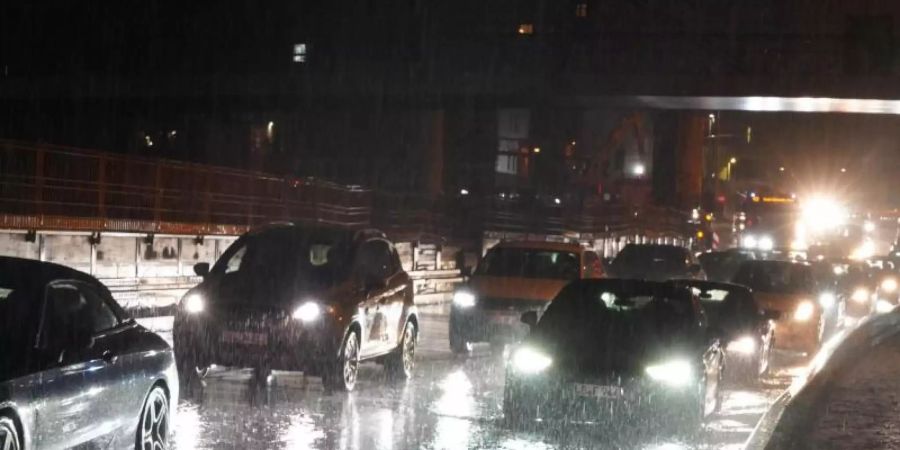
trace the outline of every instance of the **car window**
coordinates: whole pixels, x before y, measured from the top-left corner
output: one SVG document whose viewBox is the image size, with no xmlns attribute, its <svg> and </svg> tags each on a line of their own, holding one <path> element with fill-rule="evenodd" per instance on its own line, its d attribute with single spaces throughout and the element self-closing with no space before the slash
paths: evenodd
<svg viewBox="0 0 900 450">
<path fill-rule="evenodd" d="M 599 278 L 602 274 L 602 265 L 600 260 L 596 253 L 589 251 L 585 252 L 584 261 L 584 266 L 583 270 L 586 277 L 593 278 Z"/>
<path fill-rule="evenodd" d="M 91 324 L 89 332 L 95 334 L 114 328 L 119 323 L 119 319 L 107 303 L 92 289 L 83 284 L 77 283 L 56 283 L 48 287 L 46 297 L 43 332 L 46 342 L 50 344 L 50 348 L 61 348 L 83 330 L 84 324 Z"/>
<path fill-rule="evenodd" d="M 744 285 L 757 292 L 778 293 L 804 293 L 813 290 L 815 283 L 809 266 L 787 262 L 753 262 L 743 264 L 733 279 L 733 283 Z"/>
<path fill-rule="evenodd" d="M 506 277 L 539 278 L 571 280 L 579 277 L 581 264 L 576 253 L 562 251 L 519 248 L 493 248 L 487 254 L 479 265 L 476 274 L 489 276 Z"/>
<path fill-rule="evenodd" d="M 390 247 L 387 242 L 380 240 L 375 240 L 367 242 L 361 246 L 356 266 L 358 271 L 364 276 L 371 277 L 378 279 L 384 279 L 390 277 L 395 271 L 395 267 L 393 255 Z"/>
<path fill-rule="evenodd" d="M 244 255 L 246 254 L 247 246 L 245 245 L 240 245 L 242 246 L 232 253 L 229 258 L 225 261 L 224 266 L 224 273 L 226 274 L 236 272 L 240 270 Z"/>
</svg>

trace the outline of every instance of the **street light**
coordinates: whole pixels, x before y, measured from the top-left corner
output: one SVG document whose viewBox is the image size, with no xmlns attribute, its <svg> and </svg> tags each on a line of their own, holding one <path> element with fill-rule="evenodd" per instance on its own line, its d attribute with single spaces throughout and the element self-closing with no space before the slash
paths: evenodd
<svg viewBox="0 0 900 450">
<path fill-rule="evenodd" d="M 733 157 L 730 160 L 730 164 L 736 164 L 737 162 L 737 158 Z"/>
</svg>

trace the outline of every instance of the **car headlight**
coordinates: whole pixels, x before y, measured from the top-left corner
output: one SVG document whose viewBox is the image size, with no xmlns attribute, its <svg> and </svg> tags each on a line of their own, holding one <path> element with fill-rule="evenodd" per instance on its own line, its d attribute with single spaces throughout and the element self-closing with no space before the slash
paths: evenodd
<svg viewBox="0 0 900 450">
<path fill-rule="evenodd" d="M 664 362 L 659 364 L 647 366 L 644 371 L 651 379 L 673 387 L 681 387 L 690 384 L 693 380 L 693 369 L 689 361 L 677 359 Z"/>
<path fill-rule="evenodd" d="M 892 293 L 898 290 L 898 281 L 894 278 L 886 278 L 881 282 L 880 286 L 882 290 L 887 293 Z"/>
<path fill-rule="evenodd" d="M 864 303 L 868 301 L 870 296 L 868 289 L 864 288 L 858 288 L 853 291 L 851 296 L 851 300 L 858 303 Z"/>
<path fill-rule="evenodd" d="M 296 308 L 292 314 L 292 317 L 303 322 L 311 322 L 317 320 L 321 314 L 321 308 L 316 302 L 309 301 Z"/>
<path fill-rule="evenodd" d="M 877 313 L 886 313 L 890 312 L 894 309 L 894 305 L 890 302 L 885 300 L 877 300 L 875 307 Z"/>
<path fill-rule="evenodd" d="M 732 353 L 732 352 L 747 355 L 752 354 L 756 349 L 756 342 L 754 338 L 750 336 L 744 336 L 728 343 L 727 348 L 727 352 Z"/>
<path fill-rule="evenodd" d="M 205 302 L 203 296 L 197 293 L 193 293 L 185 297 L 183 301 L 183 306 L 185 311 L 191 314 L 197 314 L 202 312 L 205 308 Z"/>
<path fill-rule="evenodd" d="M 813 303 L 807 300 L 803 300 L 797 307 L 793 315 L 794 321 L 804 322 L 810 320 L 813 316 L 815 309 Z"/>
<path fill-rule="evenodd" d="M 748 235 L 743 238 L 743 245 L 744 247 L 749 249 L 753 249 L 757 248 L 758 243 L 756 237 L 752 235 Z"/>
<path fill-rule="evenodd" d="M 453 299 L 453 303 L 457 306 L 462 308 L 466 308 L 471 307 L 475 305 L 476 300 L 475 296 L 471 292 L 463 291 L 459 291 L 454 294 Z"/>
<path fill-rule="evenodd" d="M 552 363 L 552 359 L 540 352 L 530 347 L 522 347 L 515 352 L 512 359 L 512 363 L 514 367 L 518 372 L 528 374 L 533 374 L 541 372 L 547 369 Z"/>
<path fill-rule="evenodd" d="M 772 238 L 768 236 L 763 236 L 758 239 L 757 248 L 763 251 L 771 251 L 774 247 L 774 242 Z"/>
<path fill-rule="evenodd" d="M 819 303 L 823 308 L 828 309 L 832 307 L 836 303 L 836 299 L 833 293 L 827 292 L 823 293 L 819 296 Z"/>
</svg>

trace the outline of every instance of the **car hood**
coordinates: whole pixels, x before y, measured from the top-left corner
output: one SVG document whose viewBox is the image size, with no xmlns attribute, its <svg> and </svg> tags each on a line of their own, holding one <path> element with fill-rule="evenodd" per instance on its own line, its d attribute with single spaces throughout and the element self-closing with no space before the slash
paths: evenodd
<svg viewBox="0 0 900 450">
<path fill-rule="evenodd" d="M 466 288 L 478 297 L 494 298 L 551 301 L 569 281 L 557 279 L 538 279 L 528 278 L 479 276 L 475 275 L 470 281 Z"/>
</svg>

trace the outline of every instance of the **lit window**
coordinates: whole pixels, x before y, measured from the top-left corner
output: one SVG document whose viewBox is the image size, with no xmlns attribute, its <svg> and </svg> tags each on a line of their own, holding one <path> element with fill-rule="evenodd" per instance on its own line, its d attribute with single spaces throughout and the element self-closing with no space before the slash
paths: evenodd
<svg viewBox="0 0 900 450">
<path fill-rule="evenodd" d="M 588 6 L 587 3 L 580 3 L 576 5 L 576 9 L 575 13 L 576 17 L 583 18 L 587 17 L 588 10 Z"/>
<path fill-rule="evenodd" d="M 307 59 L 307 47 L 305 43 L 299 43 L 294 45 L 293 50 L 293 62 L 298 63 L 305 63 Z"/>
<path fill-rule="evenodd" d="M 518 34 L 525 35 L 529 35 L 533 34 L 534 30 L 534 28 L 533 24 L 529 23 L 524 23 L 519 25 L 518 30 Z"/>
</svg>

